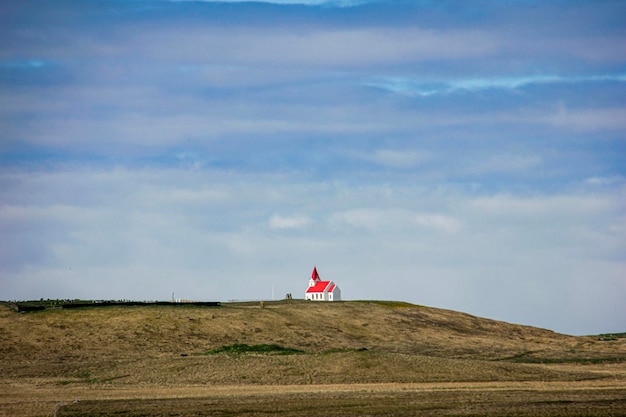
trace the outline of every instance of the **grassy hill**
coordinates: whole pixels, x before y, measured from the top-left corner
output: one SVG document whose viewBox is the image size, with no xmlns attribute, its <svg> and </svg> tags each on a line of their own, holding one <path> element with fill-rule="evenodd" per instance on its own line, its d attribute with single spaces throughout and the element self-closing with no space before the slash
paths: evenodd
<svg viewBox="0 0 626 417">
<path fill-rule="evenodd" d="M 463 313 L 396 302 L 362 301 L 323 303 L 290 300 L 266 303 L 263 309 L 256 303 L 227 303 L 220 307 L 164 306 L 86 308 L 19 313 L 0 306 L 0 353 L 0 374 L 6 383 L 29 380 L 40 383 L 106 385 L 118 386 L 144 384 L 171 386 L 194 384 L 305 384 L 456 381 L 491 381 L 576 380 L 606 377 L 599 366 L 626 362 L 626 339 L 566 336 L 547 330 L 479 318 Z M 610 377 L 624 377 L 612 371 Z"/>
</svg>

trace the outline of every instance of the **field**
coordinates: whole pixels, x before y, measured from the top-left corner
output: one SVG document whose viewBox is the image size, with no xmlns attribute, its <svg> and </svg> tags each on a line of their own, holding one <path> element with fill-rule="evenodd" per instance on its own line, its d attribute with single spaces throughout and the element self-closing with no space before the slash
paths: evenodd
<svg viewBox="0 0 626 417">
<path fill-rule="evenodd" d="M 119 306 L 19 313 L 0 306 L 0 415 L 13 416 L 168 416 L 233 415 L 388 416 L 407 415 L 613 416 L 626 415 L 626 339 L 623 334 L 579 337 L 558 334 L 551 331 L 479 318 L 461 313 L 398 302 L 361 302 L 319 303 L 292 300 L 266 303 L 263 309 L 256 303 L 225 303 L 220 307 L 182 306 Z"/>
</svg>

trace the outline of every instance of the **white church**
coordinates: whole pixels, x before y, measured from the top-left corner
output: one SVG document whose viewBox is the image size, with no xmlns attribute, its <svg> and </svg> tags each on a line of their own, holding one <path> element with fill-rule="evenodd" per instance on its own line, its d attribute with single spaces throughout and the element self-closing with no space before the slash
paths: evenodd
<svg viewBox="0 0 626 417">
<path fill-rule="evenodd" d="M 341 292 L 338 286 L 332 281 L 322 281 L 315 267 L 314 268 L 309 282 L 309 286 L 305 293 L 306 300 L 319 301 L 341 301 Z"/>
</svg>

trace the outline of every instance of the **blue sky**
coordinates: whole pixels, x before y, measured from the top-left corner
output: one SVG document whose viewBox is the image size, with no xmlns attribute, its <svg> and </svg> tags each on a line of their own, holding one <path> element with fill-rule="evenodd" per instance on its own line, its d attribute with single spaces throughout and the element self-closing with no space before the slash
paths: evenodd
<svg viewBox="0 0 626 417">
<path fill-rule="evenodd" d="M 626 3 L 619 1 L 259 1 L 5 1 L 0 7 L 0 299 L 77 298 L 169 299 L 174 291 L 177 297 L 202 300 L 267 299 L 302 295 L 314 264 L 323 278 L 336 280 L 345 299 L 392 299 L 463 311 L 490 318 L 544 327 L 572 334 L 626 331 L 626 62 Z"/>
</svg>

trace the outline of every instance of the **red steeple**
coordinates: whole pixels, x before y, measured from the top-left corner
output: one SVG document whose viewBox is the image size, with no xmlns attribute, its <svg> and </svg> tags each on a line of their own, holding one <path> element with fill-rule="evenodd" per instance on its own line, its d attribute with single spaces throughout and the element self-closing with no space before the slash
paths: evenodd
<svg viewBox="0 0 626 417">
<path fill-rule="evenodd" d="M 311 279 L 314 280 L 319 280 L 320 278 L 315 266 L 314 267 L 312 273 Z"/>
</svg>

